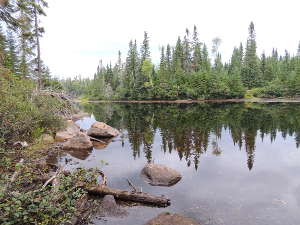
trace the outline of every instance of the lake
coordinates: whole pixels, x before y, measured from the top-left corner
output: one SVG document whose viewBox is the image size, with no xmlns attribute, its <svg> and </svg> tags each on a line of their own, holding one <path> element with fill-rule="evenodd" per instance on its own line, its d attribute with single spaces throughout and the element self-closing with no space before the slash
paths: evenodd
<svg viewBox="0 0 300 225">
<path fill-rule="evenodd" d="M 204 225 L 299 225 L 300 221 L 300 103 L 192 103 L 188 104 L 170 103 L 89 103 L 81 106 L 84 111 L 92 113 L 91 117 L 85 118 L 77 122 L 82 128 L 87 129 L 95 120 L 104 122 L 120 130 L 123 134 L 116 138 L 107 145 L 99 144 L 90 152 L 85 152 L 66 154 L 60 160 L 61 164 L 67 159 L 72 159 L 72 164 L 68 166 L 70 169 L 78 167 L 99 168 L 107 175 L 109 187 L 131 190 L 126 179 L 130 179 L 138 188 L 155 195 L 165 195 L 171 199 L 171 206 L 164 208 L 159 208 L 143 206 L 124 206 L 130 215 L 123 218 L 94 218 L 94 224 L 118 225 L 142 225 L 163 211 L 174 212 L 194 218 Z M 142 168 L 149 162 L 159 163 L 170 167 L 181 173 L 183 177 L 181 181 L 172 187 L 160 187 L 152 186 L 145 182 L 140 175 Z"/>
</svg>

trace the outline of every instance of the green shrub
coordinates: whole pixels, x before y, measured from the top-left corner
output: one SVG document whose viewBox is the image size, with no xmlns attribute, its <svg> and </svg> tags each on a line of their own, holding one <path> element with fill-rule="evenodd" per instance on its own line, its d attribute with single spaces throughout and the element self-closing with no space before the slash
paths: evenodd
<svg viewBox="0 0 300 225">
<path fill-rule="evenodd" d="M 34 90 L 34 85 L 32 81 L 10 76 L 8 80 L 0 76 L 0 96 L 1 100 L 0 109 L 0 137 L 6 144 L 21 140 L 31 140 L 40 135 L 43 131 L 54 132 L 62 127 L 63 123 L 59 115 L 60 111 L 64 110 L 65 105 L 56 99 L 49 96 L 35 96 L 32 94 Z"/>
</svg>

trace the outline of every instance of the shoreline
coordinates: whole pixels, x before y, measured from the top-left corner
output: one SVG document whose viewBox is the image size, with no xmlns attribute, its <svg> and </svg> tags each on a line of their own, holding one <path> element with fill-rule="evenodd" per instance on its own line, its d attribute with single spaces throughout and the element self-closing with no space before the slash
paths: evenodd
<svg viewBox="0 0 300 225">
<path fill-rule="evenodd" d="M 199 100 L 192 100 L 188 99 L 182 100 L 86 100 L 88 101 L 84 100 L 83 101 L 79 99 L 74 100 L 75 102 L 80 103 L 85 103 L 83 102 L 90 103 L 205 103 L 209 102 L 216 103 L 221 103 L 230 102 L 234 103 L 243 102 L 247 102 L 260 103 L 258 102 L 265 103 L 300 103 L 300 98 L 253 98 L 249 99 L 243 98 L 241 99 L 219 99 Z"/>
</svg>

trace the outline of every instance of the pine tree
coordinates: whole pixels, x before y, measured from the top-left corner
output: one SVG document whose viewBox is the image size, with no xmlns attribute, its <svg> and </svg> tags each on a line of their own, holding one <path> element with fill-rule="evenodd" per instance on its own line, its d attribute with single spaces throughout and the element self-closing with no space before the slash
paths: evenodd
<svg viewBox="0 0 300 225">
<path fill-rule="evenodd" d="M 256 54 L 256 47 L 257 49 L 256 42 L 256 36 L 253 22 L 251 22 L 249 28 L 249 36 L 247 42 L 246 52 L 244 60 L 244 64 L 242 72 L 242 80 L 245 86 L 250 89 L 252 88 L 261 86 L 262 83 L 260 69 L 259 70 L 258 58 Z"/>
</svg>

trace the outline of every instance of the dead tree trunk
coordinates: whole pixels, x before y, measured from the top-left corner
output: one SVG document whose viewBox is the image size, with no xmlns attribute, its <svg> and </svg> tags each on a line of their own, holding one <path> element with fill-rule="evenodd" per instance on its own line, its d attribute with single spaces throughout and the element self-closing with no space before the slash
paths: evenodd
<svg viewBox="0 0 300 225">
<path fill-rule="evenodd" d="M 127 191 L 116 189 L 110 188 L 104 185 L 100 185 L 95 187 L 89 188 L 87 188 L 88 193 L 90 194 L 102 196 L 108 195 L 112 195 L 117 199 L 127 201 L 139 202 L 140 203 L 149 204 L 162 207 L 165 207 L 170 205 L 170 199 L 166 198 L 163 196 L 154 196 L 143 192 Z"/>
</svg>

